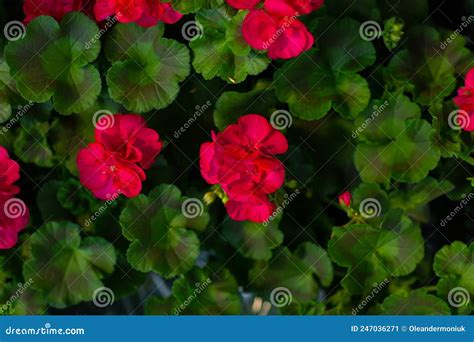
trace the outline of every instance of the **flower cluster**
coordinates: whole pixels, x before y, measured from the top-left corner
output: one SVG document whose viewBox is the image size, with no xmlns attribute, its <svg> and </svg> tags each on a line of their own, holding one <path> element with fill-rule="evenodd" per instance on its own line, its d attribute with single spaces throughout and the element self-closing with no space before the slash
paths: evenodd
<svg viewBox="0 0 474 342">
<path fill-rule="evenodd" d="M 275 156 L 287 152 L 288 144 L 286 137 L 280 132 L 274 129 L 264 117 L 254 114 L 249 114 L 239 118 L 237 124 L 230 125 L 223 131 L 217 134 L 212 133 L 213 142 L 204 143 L 201 147 L 200 154 L 200 167 L 203 178 L 210 184 L 219 184 L 225 192 L 228 198 L 225 204 L 228 213 L 231 218 L 237 221 L 249 220 L 255 222 L 263 222 L 269 218 L 276 207 L 270 200 L 268 195 L 275 192 L 283 185 L 285 177 L 285 167 Z"/>
<path fill-rule="evenodd" d="M 455 103 L 463 112 L 467 113 L 467 117 L 460 115 L 457 116 L 458 123 L 464 130 L 469 131 L 474 131 L 474 68 L 471 68 L 466 77 L 465 83 L 465 87 L 461 87 L 458 91 L 458 96 L 453 99 Z"/>
<path fill-rule="evenodd" d="M 299 55 L 313 46 L 314 42 L 314 38 L 303 23 L 298 18 L 299 16 L 310 13 L 315 10 L 319 9 L 323 4 L 325 0 L 265 0 L 261 8 L 257 7 L 261 1 L 257 0 L 227 0 L 228 4 L 237 9 L 245 9 L 250 10 L 243 23 L 242 32 L 245 39 L 250 46 L 258 50 L 264 50 L 268 51 L 268 56 L 273 59 L 289 59 Z"/>
<path fill-rule="evenodd" d="M 55 0 L 26 0 L 23 5 L 23 9 L 26 16 L 25 21 L 27 23 L 38 16 L 47 15 L 54 17 L 58 22 L 66 14 L 73 11 L 81 11 L 96 19 L 98 21 L 102 21 L 110 17 L 115 16 L 119 22 L 126 23 L 134 22 L 143 27 L 151 27 L 155 25 L 160 21 L 170 24 L 175 23 L 181 19 L 183 15 L 173 9 L 170 3 L 163 3 L 159 0 Z"/>
<path fill-rule="evenodd" d="M 95 130 L 95 141 L 79 151 L 77 158 L 77 162 L 81 183 L 87 188 L 98 198 L 104 200 L 109 200 L 123 194 L 129 198 L 137 196 L 141 191 L 142 183 L 146 178 L 144 170 L 149 169 L 162 148 L 162 144 L 159 140 L 159 135 L 155 130 L 148 128 L 143 117 L 133 114 L 115 114 L 111 126 L 106 128 L 98 126 Z"/>
<path fill-rule="evenodd" d="M 20 177 L 20 169 L 18 164 L 10 158 L 8 152 L 4 147 L 0 146 L 0 249 L 8 249 L 13 247 L 17 242 L 17 234 L 27 226 L 29 219 L 29 212 L 24 202 L 14 197 L 21 190 L 14 184 Z"/>
</svg>

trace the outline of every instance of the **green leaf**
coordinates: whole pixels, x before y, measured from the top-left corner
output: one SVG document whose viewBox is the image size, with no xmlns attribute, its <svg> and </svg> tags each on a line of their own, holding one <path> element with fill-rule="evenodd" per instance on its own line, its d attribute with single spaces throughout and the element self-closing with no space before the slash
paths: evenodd
<svg viewBox="0 0 474 342">
<path fill-rule="evenodd" d="M 361 183 L 352 193 L 352 202 L 351 206 L 360 213 L 362 212 L 366 216 L 365 219 L 376 219 L 385 215 L 389 211 L 390 205 L 388 200 L 388 196 L 384 190 L 377 184 L 369 183 Z M 373 212 L 370 205 L 373 205 Z"/>
<path fill-rule="evenodd" d="M 24 278 L 33 280 L 32 287 L 41 293 L 47 300 L 49 304 L 57 308 L 62 308 L 85 301 L 90 301 L 95 290 L 103 285 L 101 280 L 105 274 L 113 273 L 116 257 L 114 246 L 102 238 L 94 237 L 89 237 L 81 241 L 79 226 L 69 222 L 49 222 L 33 234 L 29 240 L 31 251 L 31 259 L 26 262 L 23 267 Z"/>
<path fill-rule="evenodd" d="M 26 163 L 33 163 L 41 167 L 47 167 L 49 168 L 54 166 L 54 162 L 53 153 L 46 138 L 47 134 L 50 130 L 50 126 L 48 122 L 31 121 L 21 127 L 14 142 L 14 147 L 15 153 L 20 159 L 22 161 Z"/>
<path fill-rule="evenodd" d="M 454 185 L 448 181 L 439 181 L 428 176 L 427 178 L 416 184 L 406 189 L 394 191 L 390 194 L 390 202 L 392 207 L 396 208 L 400 208 L 406 211 L 414 210 L 431 202 L 437 198 L 448 193 L 454 189 Z"/>
<path fill-rule="evenodd" d="M 311 243 L 305 243 L 298 247 L 295 253 L 291 253 L 287 248 L 281 248 L 275 251 L 273 258 L 268 263 L 259 261 L 249 273 L 250 284 L 263 291 L 269 293 L 276 288 L 283 287 L 289 290 L 293 299 L 297 303 L 303 303 L 311 301 L 316 298 L 318 291 L 318 285 L 313 276 L 317 274 L 322 284 L 326 285 L 331 282 L 333 275 L 332 265 L 326 255 L 323 249 Z"/>
<path fill-rule="evenodd" d="M 200 315 L 237 315 L 241 313 L 241 302 L 238 289 L 238 283 L 228 269 L 220 268 L 216 273 L 203 270 L 195 267 L 193 270 L 174 282 L 172 290 L 173 294 L 176 299 L 177 305 L 172 314 Z"/>
<path fill-rule="evenodd" d="M 387 72 L 387 78 L 398 87 L 411 92 L 419 104 L 429 105 L 442 101 L 452 93 L 456 86 L 455 72 L 467 71 L 470 66 L 474 66 L 474 55 L 465 47 L 466 41 L 462 35 L 456 34 L 456 38 L 449 43 L 448 39 L 453 32 L 438 32 L 434 28 L 426 26 L 420 26 L 408 32 L 409 40 L 405 43 L 406 48 L 395 55 L 390 62 Z"/>
<path fill-rule="evenodd" d="M 131 243 L 127 253 L 127 258 L 134 268 L 143 272 L 155 271 L 164 277 L 169 278 L 183 273 L 192 268 L 199 254 L 200 246 L 198 237 L 194 232 L 185 228 L 192 228 L 201 230 L 209 223 L 209 215 L 205 213 L 198 217 L 191 219 L 185 217 L 182 212 L 182 205 L 186 198 L 181 196 L 181 192 L 176 186 L 163 184 L 154 189 L 148 196 L 140 195 L 128 201 L 126 208 L 121 213 L 120 220 L 123 234 Z"/>
<path fill-rule="evenodd" d="M 319 279 L 323 287 L 328 287 L 332 283 L 334 276 L 333 266 L 331 261 L 326 251 L 321 247 L 312 243 L 308 242 L 304 242 L 295 250 L 294 255 L 301 260 L 302 260 L 305 265 L 310 268 L 313 272 Z"/>
<path fill-rule="evenodd" d="M 107 80 L 110 96 L 117 102 L 123 104 L 129 111 L 144 112 L 165 108 L 175 100 L 179 92 L 179 82 L 183 81 L 190 73 L 190 59 L 189 52 L 186 46 L 173 40 L 162 38 L 163 30 L 163 24 L 150 28 L 144 28 L 134 24 L 117 24 L 111 32 L 106 44 L 105 50 L 107 58 L 113 64 L 107 73 Z"/>
<path fill-rule="evenodd" d="M 378 283 L 389 277 L 405 276 L 414 271 L 417 265 L 422 259 L 424 255 L 424 242 L 420 228 L 407 217 L 398 208 L 387 213 L 379 227 L 372 226 L 367 224 L 355 224 L 348 226 L 334 228 L 332 236 L 329 242 L 328 249 L 331 259 L 341 266 L 350 268 L 342 282 L 343 287 L 352 293 L 361 294 L 370 289 L 374 283 Z"/>
<path fill-rule="evenodd" d="M 90 107 L 98 97 L 101 89 L 101 81 L 99 73 L 95 67 L 90 64 L 97 58 L 100 51 L 100 41 L 94 38 L 99 32 L 98 26 L 82 13 L 74 12 L 66 15 L 60 25 L 51 17 L 41 16 L 35 19 L 27 26 L 25 39 L 10 42 L 5 49 L 5 57 L 17 85 L 18 90 L 25 99 L 40 103 L 45 102 L 52 98 L 54 107 L 59 112 L 63 114 L 78 113 Z"/>
<path fill-rule="evenodd" d="M 417 289 L 419 290 L 411 291 L 406 295 L 393 294 L 385 299 L 382 305 L 382 311 L 384 315 L 450 315 L 450 310 L 446 303 L 437 297 L 426 293 L 424 289 Z"/>
<path fill-rule="evenodd" d="M 464 142 L 461 135 L 462 131 L 461 129 L 452 129 L 457 127 L 456 114 L 459 109 L 452 100 L 442 103 L 437 103 L 429 107 L 429 110 L 433 118 L 433 126 L 435 130 L 435 133 L 432 138 L 433 144 L 439 147 L 442 157 L 447 158 L 451 158 L 456 157 L 474 165 L 474 157 L 471 156 L 472 152 L 472 148 L 469 144 Z"/>
<path fill-rule="evenodd" d="M 373 64 L 376 59 L 376 52 L 372 43 L 363 39 L 359 32 L 361 24 L 353 19 L 345 18 L 334 23 L 334 19 L 328 18 L 319 25 L 320 40 L 318 44 L 321 48 L 321 53 L 333 72 L 360 72 Z"/>
<path fill-rule="evenodd" d="M 10 118 L 12 111 L 12 107 L 10 101 L 11 96 L 12 98 L 12 93 L 16 93 L 16 85 L 13 79 L 10 74 L 10 69 L 5 61 L 0 60 L 0 123 L 6 122 Z"/>
<path fill-rule="evenodd" d="M 469 246 L 459 241 L 455 241 L 450 245 L 446 245 L 437 252 L 434 259 L 433 268 L 436 274 L 441 278 L 438 284 L 438 294 L 446 299 L 449 295 L 450 291 L 456 291 L 456 288 L 463 289 L 468 293 L 471 298 L 474 296 L 474 245 L 472 242 Z M 462 310 L 462 303 L 455 302 L 456 305 L 459 304 Z M 450 300 L 456 301 L 454 295 L 450 295 L 454 298 Z M 468 307 L 468 302 L 466 301 L 464 306 Z M 474 308 L 471 301 L 470 307 Z"/>
<path fill-rule="evenodd" d="M 219 130 L 223 130 L 229 125 L 236 122 L 239 117 L 249 113 L 258 113 L 262 115 L 270 117 L 273 108 L 276 104 L 276 99 L 273 91 L 266 88 L 266 87 L 253 90 L 245 93 L 233 92 L 224 92 L 217 101 L 214 113 L 214 124 Z"/>
<path fill-rule="evenodd" d="M 357 146 L 355 154 L 355 163 L 362 179 L 367 182 L 381 183 L 388 185 L 391 179 L 401 182 L 415 183 L 425 179 L 429 172 L 437 166 L 440 158 L 440 153 L 438 148 L 432 144 L 431 137 L 434 131 L 429 123 L 421 119 L 419 107 L 412 103 L 403 95 L 390 96 L 385 102 L 379 101 L 372 102 L 377 109 L 372 112 L 368 110 L 356 123 L 359 127 L 366 127 L 359 135 L 361 142 Z"/>
<path fill-rule="evenodd" d="M 206 9 L 215 8 L 224 5 L 224 0 L 173 0 L 172 3 L 174 9 L 184 14 L 195 13 L 202 9 Z M 164 2 L 170 2 L 169 1 L 161 1 Z"/>
<path fill-rule="evenodd" d="M 272 255 L 272 250 L 281 244 L 284 238 L 283 234 L 278 228 L 282 216 L 281 214 L 267 224 L 261 224 L 249 221 L 238 222 L 231 220 L 226 220 L 223 225 L 223 229 L 222 233 L 225 239 L 244 256 L 256 260 L 269 260 Z"/>
<path fill-rule="evenodd" d="M 241 30 L 242 21 L 245 16 L 242 12 L 233 17 L 222 7 L 217 9 L 202 10 L 196 16 L 197 21 L 202 25 L 203 33 L 202 37 L 194 39 L 190 42 L 190 46 L 194 53 L 193 68 L 207 80 L 219 77 L 223 80 L 229 83 L 239 83 L 244 81 L 248 75 L 257 75 L 265 70 L 271 61 L 265 56 L 257 53 L 248 48 L 246 44 L 242 41 Z"/>
<path fill-rule="evenodd" d="M 322 35 L 320 44 L 321 50 L 309 50 L 297 58 L 287 62 L 275 73 L 274 80 L 278 99 L 289 104 L 291 113 L 304 120 L 313 120 L 320 119 L 326 115 L 331 108 L 345 117 L 356 118 L 368 105 L 371 95 L 367 80 L 355 73 L 363 70 L 375 62 L 375 49 L 371 43 L 363 40 L 358 33 L 360 24 L 351 19 L 344 19 L 334 24 L 325 27 L 324 35 Z"/>
</svg>

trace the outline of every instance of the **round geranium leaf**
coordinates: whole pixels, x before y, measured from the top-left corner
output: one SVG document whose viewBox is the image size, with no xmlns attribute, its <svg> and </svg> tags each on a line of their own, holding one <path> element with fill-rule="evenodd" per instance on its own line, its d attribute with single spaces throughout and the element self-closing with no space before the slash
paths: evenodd
<svg viewBox="0 0 474 342">
<path fill-rule="evenodd" d="M 52 99 L 54 107 L 57 111 L 63 114 L 78 113 L 92 106 L 101 91 L 101 80 L 98 70 L 91 64 L 97 57 L 100 51 L 100 41 L 95 38 L 99 31 L 98 26 L 82 13 L 72 12 L 64 17 L 60 24 L 51 17 L 43 16 L 36 18 L 27 26 L 25 39 L 10 41 L 5 50 L 5 57 L 17 86 L 18 90 L 23 97 L 28 100 L 41 103 Z"/>
<path fill-rule="evenodd" d="M 32 279 L 32 287 L 41 293 L 52 306 L 59 308 L 77 304 L 83 301 L 90 301 L 95 290 L 103 286 L 102 279 L 105 275 L 113 272 L 116 259 L 115 249 L 112 244 L 101 238 L 95 237 L 89 237 L 82 240 L 80 236 L 80 226 L 69 222 L 50 222 L 33 234 L 29 241 L 31 249 L 31 259 L 26 262 L 23 267 L 24 279 Z"/>
</svg>

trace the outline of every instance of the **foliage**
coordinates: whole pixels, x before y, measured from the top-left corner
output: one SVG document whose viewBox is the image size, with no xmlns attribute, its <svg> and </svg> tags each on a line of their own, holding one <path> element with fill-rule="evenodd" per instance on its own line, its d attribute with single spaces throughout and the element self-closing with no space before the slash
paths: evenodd
<svg viewBox="0 0 474 342">
<path fill-rule="evenodd" d="M 106 287 L 114 293 L 116 303 L 125 298 L 135 304 L 133 313 L 176 315 L 259 314 L 252 307 L 253 300 L 271 303 L 271 314 L 350 314 L 370 294 L 372 299 L 357 313 L 389 315 L 471 315 L 474 308 L 474 194 L 474 134 L 457 127 L 453 114 L 458 109 L 452 100 L 474 62 L 472 28 L 464 27 L 458 19 L 474 7 L 472 1 L 460 1 L 459 9 L 438 16 L 427 0 L 401 0 L 391 6 L 386 0 L 326 0 L 324 7 L 301 19 L 317 40 L 312 48 L 290 60 L 270 60 L 264 52 L 251 49 L 242 35 L 242 24 L 248 11 L 232 9 L 224 0 L 166 0 L 185 16 L 179 23 L 145 28 L 133 23 L 98 24 L 81 12 L 68 13 L 60 22 L 47 15 L 31 20 L 22 39 L 0 40 L 0 143 L 21 166 L 20 195 L 31 213 L 30 224 L 21 234 L 14 249 L 0 251 L 0 302 L 7 303 L 17 290 L 19 283 L 33 282 L 9 307 L 9 314 L 106 312 L 93 306 L 95 290 Z M 223 131 L 245 114 L 262 114 L 288 138 L 289 151 L 280 158 L 286 169 L 285 185 L 270 197 L 279 212 L 263 223 L 233 221 L 225 213 L 226 196 L 219 186 L 210 186 L 200 176 L 199 147 L 212 139 L 211 132 Z M 162 152 L 146 174 L 141 194 L 134 198 L 121 197 L 105 202 L 97 199 L 77 180 L 76 151 L 93 141 L 97 113 L 139 113 L 165 144 Z M 21 1 L 0 4 L 0 23 L 7 24 L 5 17 L 21 20 Z M 290 295 L 286 306 L 275 305 L 274 290 L 286 289 Z M 364 37 L 362 26 L 375 22 L 381 28 L 375 37 Z M 338 196 L 348 190 L 352 195 L 350 205 L 338 204 Z M 198 26 L 197 37 L 188 37 L 184 27 L 190 22 Z M 472 299 L 460 306 L 454 300 L 455 290 Z M 198 204 L 196 215 L 186 213 L 183 208 L 191 200 Z"/>
</svg>

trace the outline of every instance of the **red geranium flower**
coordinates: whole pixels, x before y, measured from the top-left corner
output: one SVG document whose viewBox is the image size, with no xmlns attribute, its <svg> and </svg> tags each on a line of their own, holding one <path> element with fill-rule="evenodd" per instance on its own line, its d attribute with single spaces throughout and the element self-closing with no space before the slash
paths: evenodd
<svg viewBox="0 0 474 342">
<path fill-rule="evenodd" d="M 299 55 L 313 46 L 314 42 L 314 37 L 307 29 L 305 25 L 295 17 L 286 17 L 272 16 L 265 10 L 252 10 L 244 20 L 242 30 L 244 38 L 250 46 L 258 50 L 267 50 L 269 58 L 276 59 L 289 59 Z"/>
<path fill-rule="evenodd" d="M 259 223 L 265 222 L 271 216 L 275 209 L 275 205 L 270 202 L 267 195 L 263 194 L 246 194 L 248 195 L 236 196 L 230 199 L 225 205 L 228 214 L 234 221 L 242 221 L 247 220 Z"/>
<path fill-rule="evenodd" d="M 159 135 L 155 130 L 148 128 L 143 117 L 139 115 L 131 114 L 125 115 L 121 114 L 113 115 L 113 124 L 108 129 L 96 129 L 95 134 L 96 142 L 102 144 L 106 150 L 111 151 L 119 158 L 126 161 L 134 163 L 139 163 L 143 169 L 148 169 L 162 149 L 162 144 L 159 140 Z"/>
<path fill-rule="evenodd" d="M 314 43 L 314 38 L 303 23 L 296 18 L 302 14 L 307 14 L 323 6 L 324 0 L 265 0 L 263 8 L 257 9 L 254 7 L 261 1 L 243 0 L 227 0 L 230 6 L 240 9 L 249 9 L 251 10 L 244 20 L 242 30 L 244 38 L 250 46 L 258 50 L 267 50 L 269 58 L 276 59 L 287 59 L 295 57 L 312 47 Z"/>
<path fill-rule="evenodd" d="M 82 11 L 88 13 L 91 7 L 92 2 L 89 0 L 25 0 L 23 6 L 23 10 L 26 16 L 25 23 L 28 23 L 35 18 L 42 15 L 46 15 L 54 17 L 58 21 L 60 21 L 64 15 L 70 12 L 75 11 Z"/>
<path fill-rule="evenodd" d="M 212 134 L 213 142 L 201 145 L 200 160 L 201 174 L 209 184 L 220 184 L 230 199 L 226 205 L 229 215 L 236 220 L 250 220 L 256 222 L 263 222 L 270 216 L 273 210 L 273 205 L 268 199 L 268 195 L 279 189 L 283 184 L 285 176 L 285 170 L 283 164 L 274 156 L 286 152 L 288 148 L 287 140 L 282 133 L 274 129 L 264 117 L 254 114 L 249 114 L 240 118 L 237 124 L 228 126 L 224 131 L 218 134 Z"/>
<path fill-rule="evenodd" d="M 97 141 L 78 151 L 77 162 L 81 183 L 87 188 L 98 198 L 104 200 L 115 199 L 120 193 L 130 198 L 136 196 L 141 192 L 142 182 L 147 178 L 142 168 L 147 169 L 151 166 L 162 148 L 162 144 L 159 140 L 159 136 L 157 132 L 147 127 L 145 121 L 141 116 L 132 114 L 124 115 L 118 114 L 113 117 L 112 126 L 106 129 L 96 128 L 95 135 Z"/>
<path fill-rule="evenodd" d="M 255 7 L 259 2 L 260 4 L 260 0 L 227 0 L 227 3 L 231 6 L 237 9 L 251 9 Z"/>
<path fill-rule="evenodd" d="M 18 164 L 10 158 L 7 151 L 4 147 L 0 146 L 0 249 L 8 249 L 13 247 L 17 241 L 17 234 L 27 226 L 29 219 L 29 212 L 24 202 L 12 197 L 20 192 L 19 188 L 13 184 L 20 178 L 20 169 Z"/>
<path fill-rule="evenodd" d="M 169 3 L 162 3 L 158 0 L 97 0 L 94 9 L 96 20 L 101 21 L 111 16 L 116 15 L 118 21 L 124 23 L 136 22 L 139 25 L 145 27 L 150 27 L 155 25 L 160 21 L 170 24 L 174 23 L 181 19 L 183 15 L 173 9 Z"/>
<path fill-rule="evenodd" d="M 465 83 L 465 87 L 461 87 L 458 91 L 458 96 L 454 98 L 455 104 L 459 107 L 462 112 L 457 114 L 456 119 L 458 125 L 463 129 L 467 131 L 474 131 L 474 67 L 468 73 L 466 77 Z"/>
<path fill-rule="evenodd" d="M 19 193 L 19 188 L 13 184 L 20 178 L 20 169 L 18 164 L 14 160 L 10 159 L 7 151 L 4 147 L 0 146 L 0 199 L 8 198 L 13 196 Z"/>
<path fill-rule="evenodd" d="M 146 177 L 142 169 L 135 164 L 123 160 L 113 153 L 106 150 L 103 145 L 96 143 L 91 143 L 85 148 L 80 150 L 77 157 L 77 162 L 81 183 L 87 188 L 98 198 L 104 200 L 109 200 L 118 196 L 116 195 L 123 194 L 129 198 L 137 196 L 141 192 L 142 182 Z"/>
<path fill-rule="evenodd" d="M 0 249 L 10 249 L 16 245 L 18 233 L 26 227 L 29 221 L 29 211 L 24 202 L 15 198 L 6 199 L 8 198 L 0 199 Z"/>
<path fill-rule="evenodd" d="M 324 3 L 324 0 L 265 0 L 264 7 L 271 13 L 275 15 L 282 16 L 296 16 L 304 14 L 308 14 L 315 10 L 319 9 Z"/>
</svg>

